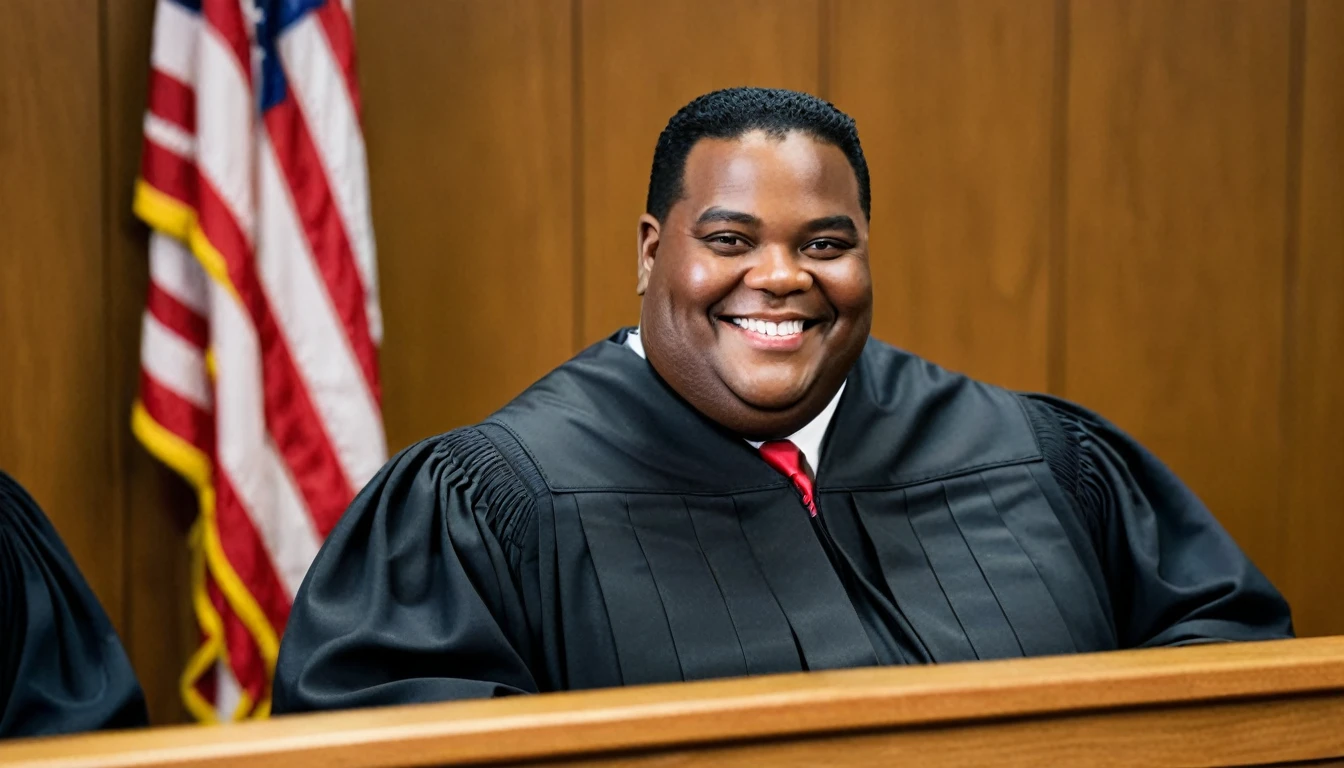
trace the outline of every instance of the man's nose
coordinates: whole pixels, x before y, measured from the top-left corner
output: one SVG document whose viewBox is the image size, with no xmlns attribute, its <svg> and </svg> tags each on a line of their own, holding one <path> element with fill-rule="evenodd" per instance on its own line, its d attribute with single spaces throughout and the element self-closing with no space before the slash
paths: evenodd
<svg viewBox="0 0 1344 768">
<path fill-rule="evenodd" d="M 750 288 L 767 292 L 777 296 L 784 296 L 792 293 L 806 291 L 811 287 L 813 280 L 812 275 L 803 268 L 801 255 L 791 248 L 783 245 L 771 245 L 759 248 L 756 262 L 748 272 L 744 282 Z"/>
</svg>

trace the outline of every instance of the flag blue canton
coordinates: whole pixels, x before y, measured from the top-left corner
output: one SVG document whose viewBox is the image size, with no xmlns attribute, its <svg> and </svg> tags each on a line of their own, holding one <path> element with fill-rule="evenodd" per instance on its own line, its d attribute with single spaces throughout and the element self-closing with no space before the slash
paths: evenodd
<svg viewBox="0 0 1344 768">
<path fill-rule="evenodd" d="M 260 55 L 260 71 L 259 86 L 260 106 L 262 113 L 284 100 L 287 94 L 288 86 L 278 51 L 278 40 L 287 29 L 302 19 L 304 15 L 333 0 L 253 0 L 257 11 L 254 15 L 255 43 Z"/>
</svg>

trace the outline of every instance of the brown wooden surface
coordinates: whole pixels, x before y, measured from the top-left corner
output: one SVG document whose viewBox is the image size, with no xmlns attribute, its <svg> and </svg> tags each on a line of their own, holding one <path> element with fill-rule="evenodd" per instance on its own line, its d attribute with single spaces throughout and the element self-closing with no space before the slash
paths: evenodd
<svg viewBox="0 0 1344 768">
<path fill-rule="evenodd" d="M 1344 695 L 1314 698 L 1192 705 L 1061 716 L 1042 716 L 935 727 L 730 746 L 700 751 L 690 748 L 669 754 L 658 753 L 547 763 L 553 766 L 653 767 L 691 764 L 732 768 L 763 766 L 787 768 L 833 765 L 879 768 L 895 765 L 944 766 L 1135 766 L 1210 766 L 1283 765 L 1308 760 L 1314 765 L 1339 765 L 1338 761 L 1315 762 L 1322 755 L 1344 755 L 1344 731 L 1338 726 L 1344 714 Z"/>
<path fill-rule="evenodd" d="M 872 267 L 876 300 L 873 334 L 949 366 L 1006 386 L 1037 391 L 1047 390 L 1047 316 L 1050 275 L 1051 186 L 1056 20 L 1053 0 L 945 1 L 834 0 L 829 43 L 828 96 L 859 124 L 873 184 Z"/>
<path fill-rule="evenodd" d="M 1344 757 L 1344 637 L 946 665 L 822 672 L 288 717 L 226 729 L 170 728 L 155 731 L 36 740 L 0 746 L 0 764 L 31 766 L 289 766 L 299 764 L 338 766 L 450 765 L 569 758 L 585 762 L 610 757 L 614 764 L 781 764 L 802 764 L 820 759 L 877 765 L 881 759 L 921 755 L 921 765 L 997 755 L 999 764 L 1030 764 L 1046 756 L 1077 762 L 1217 764 Z M 635 761 L 634 752 L 656 753 Z"/>
<path fill-rule="evenodd" d="M 0 468 L 14 476 L 41 502 L 109 614 L 119 617 L 123 606 L 122 510 L 106 501 L 115 484 L 108 458 L 108 426 L 113 404 L 99 388 L 107 380 L 104 318 L 107 305 L 103 251 L 104 214 L 98 0 L 24 0 L 0 3 Z"/>
<path fill-rule="evenodd" d="M 1067 272 L 1063 394 L 1101 411 L 1166 461 L 1210 506 L 1243 546 L 1274 578 L 1285 566 L 1278 477 L 1282 451 L 1279 423 L 1288 152 L 1290 4 L 1275 1 L 1230 3 L 1220 0 L 1105 2 L 1072 2 L 1068 97 Z"/>
<path fill-rule="evenodd" d="M 1304 65 L 1297 256 L 1289 287 L 1289 361 L 1285 439 L 1285 501 L 1280 520 L 1287 554 L 1283 588 L 1296 605 L 1295 620 L 1301 631 L 1311 633 L 1344 632 L 1344 605 L 1338 596 L 1344 586 L 1344 573 L 1323 555 L 1344 540 L 1344 4 L 1335 0 L 1310 0 L 1305 6 Z"/>
<path fill-rule="evenodd" d="M 582 345 L 598 340 L 622 326 L 639 323 L 639 300 L 635 293 L 637 217 L 644 211 L 653 152 L 659 134 L 674 112 L 695 96 L 720 88 L 742 85 L 783 87 L 813 92 L 818 90 L 821 47 L 819 0 L 680 0 L 674 3 L 615 0 L 582 0 L 581 61 L 582 146 L 578 149 L 582 171 Z"/>
<path fill-rule="evenodd" d="M 362 2 L 357 7 L 364 117 L 386 333 L 381 362 L 384 385 L 383 411 L 391 448 L 483 418 L 572 353 L 573 343 L 572 17 L 568 2 L 530 0 L 410 0 L 403 2 Z"/>
</svg>

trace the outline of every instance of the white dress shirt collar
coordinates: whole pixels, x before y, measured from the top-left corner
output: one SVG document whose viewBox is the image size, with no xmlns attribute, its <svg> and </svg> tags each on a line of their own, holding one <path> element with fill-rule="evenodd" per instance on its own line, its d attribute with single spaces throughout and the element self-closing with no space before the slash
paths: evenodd
<svg viewBox="0 0 1344 768">
<path fill-rule="evenodd" d="M 833 417 L 846 385 L 842 385 L 828 404 L 817 416 L 787 439 L 797 445 L 806 459 L 814 479 L 820 465 L 822 444 L 829 424 Z M 627 334 L 625 344 L 642 358 L 647 359 L 638 328 Z M 758 449 L 763 443 L 749 440 L 745 442 Z"/>
</svg>

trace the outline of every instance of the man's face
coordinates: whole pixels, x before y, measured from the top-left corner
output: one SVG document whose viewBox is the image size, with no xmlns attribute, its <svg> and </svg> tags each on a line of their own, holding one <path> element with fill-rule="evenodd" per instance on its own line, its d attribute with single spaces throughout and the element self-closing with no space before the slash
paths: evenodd
<svg viewBox="0 0 1344 768">
<path fill-rule="evenodd" d="M 661 224 L 648 214 L 640 218 L 640 289 L 644 297 L 641 322 L 645 350 L 658 373 L 698 411 L 731 430 L 748 438 L 769 439 L 787 436 L 815 417 L 834 395 L 861 352 L 871 326 L 871 281 L 867 257 L 868 223 L 860 207 L 857 179 L 841 149 L 794 131 L 781 140 L 754 131 L 732 140 L 702 139 L 691 150 L 684 169 L 683 194 Z"/>
</svg>

